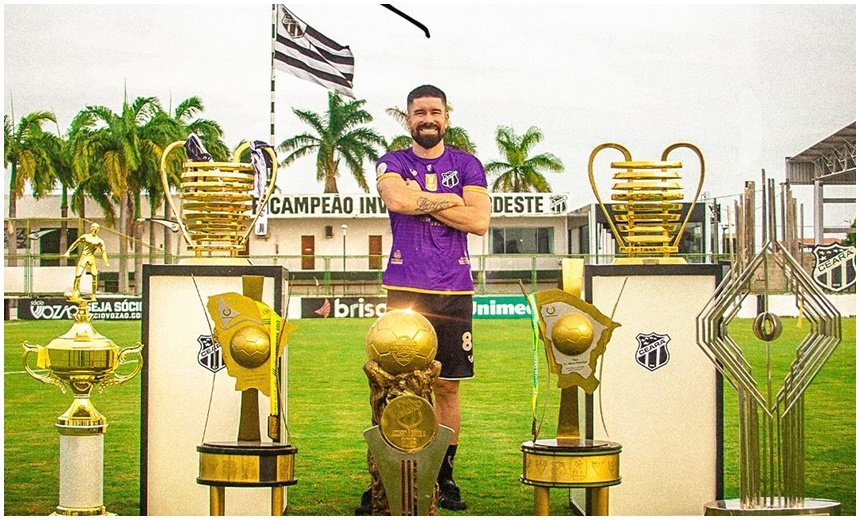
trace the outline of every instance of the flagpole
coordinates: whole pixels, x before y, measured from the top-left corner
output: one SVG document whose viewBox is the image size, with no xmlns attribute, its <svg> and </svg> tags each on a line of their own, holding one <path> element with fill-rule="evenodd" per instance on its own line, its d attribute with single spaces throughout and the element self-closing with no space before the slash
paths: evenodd
<svg viewBox="0 0 860 520">
<path fill-rule="evenodd" d="M 274 66 L 275 46 L 276 34 L 277 12 L 277 4 L 272 4 L 272 24 L 271 43 L 272 47 L 271 52 L 271 58 L 270 71 L 271 73 L 270 80 L 270 145 L 276 148 L 275 137 L 275 70 Z"/>
</svg>

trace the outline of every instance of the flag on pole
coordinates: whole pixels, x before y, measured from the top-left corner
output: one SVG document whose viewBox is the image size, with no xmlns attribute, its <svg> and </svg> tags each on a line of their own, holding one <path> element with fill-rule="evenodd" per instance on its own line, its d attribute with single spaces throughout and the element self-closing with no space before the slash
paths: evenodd
<svg viewBox="0 0 860 520">
<path fill-rule="evenodd" d="M 279 9 L 274 46 L 273 64 L 276 68 L 348 96 L 354 98 L 352 91 L 353 81 L 354 59 L 350 47 L 340 45 L 302 21 L 284 6 L 279 4 Z"/>
</svg>

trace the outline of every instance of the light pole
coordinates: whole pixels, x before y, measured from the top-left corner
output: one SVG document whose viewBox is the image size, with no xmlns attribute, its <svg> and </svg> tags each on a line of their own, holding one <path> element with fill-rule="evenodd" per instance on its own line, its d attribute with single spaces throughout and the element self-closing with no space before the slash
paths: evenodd
<svg viewBox="0 0 860 520">
<path fill-rule="evenodd" d="M 343 285 L 343 291 L 344 297 L 346 294 L 346 257 L 347 235 L 348 225 L 344 223 L 341 227 L 342 231 L 343 243 L 343 250 L 342 263 L 343 277 L 342 281 Z"/>
</svg>

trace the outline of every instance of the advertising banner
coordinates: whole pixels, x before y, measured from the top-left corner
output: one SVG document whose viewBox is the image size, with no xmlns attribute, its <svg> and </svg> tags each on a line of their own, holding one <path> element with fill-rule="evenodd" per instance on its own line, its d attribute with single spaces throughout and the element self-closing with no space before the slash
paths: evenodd
<svg viewBox="0 0 860 520">
<path fill-rule="evenodd" d="M 18 318 L 24 320 L 72 320 L 77 310 L 77 305 L 70 303 L 62 298 L 20 298 L 18 302 Z M 94 321 L 101 320 L 140 320 L 142 316 L 142 302 L 140 297 L 129 297 L 111 298 L 105 297 L 90 303 L 88 307 Z"/>
<path fill-rule="evenodd" d="M 302 298 L 301 309 L 301 318 L 355 318 L 380 317 L 385 311 L 385 297 L 338 297 L 326 298 L 318 297 L 316 298 Z M 473 319 L 530 318 L 530 310 L 525 298 L 521 296 L 492 295 L 494 296 L 473 296 Z"/>
</svg>

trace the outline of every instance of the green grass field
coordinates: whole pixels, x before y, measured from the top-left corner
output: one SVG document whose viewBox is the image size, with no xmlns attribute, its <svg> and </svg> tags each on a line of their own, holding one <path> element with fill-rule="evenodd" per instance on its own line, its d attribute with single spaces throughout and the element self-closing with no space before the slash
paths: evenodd
<svg viewBox="0 0 860 520">
<path fill-rule="evenodd" d="M 295 467 L 299 484 L 289 489 L 289 513 L 300 515 L 351 515 L 368 481 L 362 430 L 370 425 L 367 382 L 361 368 L 365 359 L 363 339 L 372 319 L 333 319 L 325 320 L 300 320 L 290 345 L 289 422 L 292 443 L 300 448 Z M 469 504 L 468 515 L 532 515 L 532 489 L 518 482 L 522 461 L 519 445 L 530 438 L 532 354 L 528 320 L 476 320 L 475 329 L 477 356 L 477 379 L 462 384 L 464 426 L 455 474 Z M 69 322 L 13 322 L 4 323 L 4 506 L 6 515 L 43 515 L 52 512 L 58 498 L 58 436 L 53 424 L 71 400 L 56 388 L 33 380 L 21 368 L 21 341 L 44 344 L 68 330 Z M 856 323 L 854 318 L 843 320 L 843 342 L 810 388 L 806 398 L 806 496 L 842 501 L 844 515 L 856 514 Z M 110 421 L 105 440 L 105 503 L 110 511 L 123 515 L 139 515 L 140 379 L 93 396 L 96 406 Z M 733 389 L 725 388 L 726 497 L 737 497 L 737 412 Z M 97 322 L 96 329 L 123 347 L 140 340 L 140 322 Z M 776 373 L 788 363 L 803 331 L 787 321 L 781 341 L 773 345 Z M 542 437 L 553 437 L 556 419 L 558 391 L 551 393 Z M 754 345 L 747 320 L 736 320 L 732 333 L 738 343 Z M 564 490 L 552 491 L 552 514 L 570 514 Z M 763 366 L 763 350 L 751 348 L 748 354 L 754 366 Z"/>
</svg>

